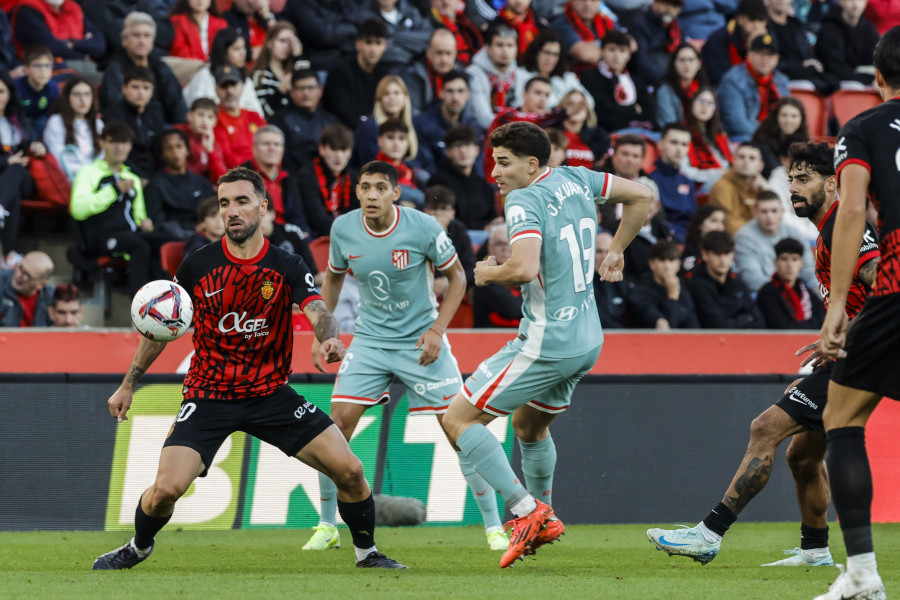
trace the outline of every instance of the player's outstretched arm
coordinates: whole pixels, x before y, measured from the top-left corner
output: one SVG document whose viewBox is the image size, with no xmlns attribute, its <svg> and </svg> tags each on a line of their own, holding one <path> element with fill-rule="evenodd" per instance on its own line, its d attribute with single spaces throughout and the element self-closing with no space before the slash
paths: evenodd
<svg viewBox="0 0 900 600">
<path fill-rule="evenodd" d="M 624 267 L 624 251 L 636 236 L 646 221 L 653 198 L 652 192 L 645 185 L 612 175 L 612 182 L 608 202 L 623 204 L 623 212 L 620 224 L 615 234 L 607 256 L 601 264 L 598 271 L 601 280 L 613 282 L 622 281 L 622 271 Z"/>
<path fill-rule="evenodd" d="M 439 357 L 442 346 L 442 338 L 446 329 L 456 312 L 465 294 L 466 286 L 465 274 L 460 262 L 457 258 L 451 266 L 443 271 L 447 279 L 448 285 L 447 290 L 444 295 L 438 315 L 431 327 L 421 335 L 417 341 L 415 348 L 423 350 L 418 361 L 419 365 L 426 366 L 434 362 Z"/>
<path fill-rule="evenodd" d="M 134 386 L 142 377 L 166 346 L 167 342 L 152 341 L 142 337 L 128 371 L 119 387 L 108 400 L 108 405 L 111 416 L 117 418 L 119 422 L 127 420 L 127 412 L 131 406 Z"/>
<path fill-rule="evenodd" d="M 342 360 L 345 354 L 345 349 L 343 344 L 338 338 L 339 331 L 337 323 L 332 314 L 327 308 L 325 302 L 321 300 L 313 300 L 305 305 L 303 311 L 313 326 L 316 338 L 314 345 L 318 344 L 320 354 L 317 360 L 315 353 L 313 363 L 320 372 L 326 372 L 320 359 L 324 358 L 326 363 L 333 363 Z"/>
</svg>

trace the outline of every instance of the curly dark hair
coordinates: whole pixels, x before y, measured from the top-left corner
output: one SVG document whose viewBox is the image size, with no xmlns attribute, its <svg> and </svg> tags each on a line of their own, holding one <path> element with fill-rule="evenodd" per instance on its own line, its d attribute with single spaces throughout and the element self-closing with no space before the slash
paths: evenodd
<svg viewBox="0 0 900 600">
<path fill-rule="evenodd" d="M 521 66 L 530 72 L 538 73 L 537 64 L 538 55 L 545 45 L 552 43 L 556 43 L 560 45 L 560 52 L 556 67 L 550 72 L 550 77 L 560 77 L 564 76 L 568 69 L 568 57 L 563 47 L 560 36 L 554 30 L 546 29 L 538 34 L 527 47 L 522 58 Z"/>
</svg>

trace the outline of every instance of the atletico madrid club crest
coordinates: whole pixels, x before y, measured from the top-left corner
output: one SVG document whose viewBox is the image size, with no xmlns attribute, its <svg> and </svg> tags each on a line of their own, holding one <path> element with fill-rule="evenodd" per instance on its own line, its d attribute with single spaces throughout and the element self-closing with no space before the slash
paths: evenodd
<svg viewBox="0 0 900 600">
<path fill-rule="evenodd" d="M 392 262 L 393 266 L 399 270 L 403 270 L 409 263 L 409 250 L 392 250 Z"/>
<path fill-rule="evenodd" d="M 262 297 L 266 300 L 269 300 L 273 296 L 274 292 L 274 286 L 272 281 L 264 281 L 262 285 L 261 292 Z"/>
</svg>

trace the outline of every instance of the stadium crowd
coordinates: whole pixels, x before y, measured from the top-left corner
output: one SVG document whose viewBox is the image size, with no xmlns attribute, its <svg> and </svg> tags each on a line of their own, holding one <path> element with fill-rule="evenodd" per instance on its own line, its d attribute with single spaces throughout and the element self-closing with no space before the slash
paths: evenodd
<svg viewBox="0 0 900 600">
<path fill-rule="evenodd" d="M 900 21 L 887 0 L 466 0 L 0 0 L 0 326 L 72 325 L 74 319 L 50 319 L 52 261 L 20 252 L 21 215 L 37 205 L 69 213 L 74 271 L 121 265 L 132 293 L 148 280 L 169 276 L 161 258 L 175 241 L 179 256 L 223 236 L 214 198 L 216 181 L 228 169 L 244 165 L 262 173 L 271 205 L 265 235 L 304 257 L 314 274 L 325 269 L 310 249 L 323 244 L 336 217 L 360 206 L 355 194 L 358 168 L 372 160 L 388 161 L 400 172 L 401 203 L 434 214 L 456 246 L 470 284 L 466 304 L 476 327 L 515 327 L 522 300 L 517 289 L 474 290 L 475 256 L 508 257 L 501 197 L 491 177 L 492 161 L 486 135 L 504 123 L 528 120 L 546 129 L 554 147 L 550 166 L 575 165 L 616 174 L 649 186 L 657 200 L 639 236 L 628 250 L 625 283 L 594 283 L 598 309 L 606 328 L 819 328 L 824 314 L 810 250 L 819 231 L 808 220 L 794 215 L 785 160 L 791 143 L 830 139 L 839 121 L 807 112 L 808 102 L 851 90 L 875 99 L 872 54 L 879 35 Z M 600 265 L 622 212 L 614 206 L 599 208 L 596 265 Z M 63 301 L 78 300 L 77 289 L 66 286 Z M 435 290 L 439 297 L 447 282 L 437 276 Z M 352 297 L 341 305 L 352 314 Z"/>
</svg>

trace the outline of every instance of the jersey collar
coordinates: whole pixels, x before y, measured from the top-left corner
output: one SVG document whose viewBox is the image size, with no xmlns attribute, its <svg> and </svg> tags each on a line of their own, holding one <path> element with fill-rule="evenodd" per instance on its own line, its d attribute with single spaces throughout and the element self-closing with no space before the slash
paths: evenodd
<svg viewBox="0 0 900 600">
<path fill-rule="evenodd" d="M 532 182 L 529 186 L 533 185 L 537 183 L 547 177 L 552 172 L 552 168 L 548 166 L 543 174 L 542 174 Z"/>
<path fill-rule="evenodd" d="M 229 250 L 226 241 L 226 236 L 222 236 L 222 247 L 227 258 L 232 262 L 239 264 L 254 264 L 263 258 L 268 250 L 269 246 L 269 239 L 264 237 L 264 242 L 261 251 L 255 256 L 248 259 L 242 259 L 234 256 Z"/>
<path fill-rule="evenodd" d="M 837 199 L 818 225 L 818 229 L 820 232 L 831 215 L 837 208 L 839 204 L 839 200 Z"/>
<path fill-rule="evenodd" d="M 394 221 L 392 225 L 388 230 L 381 232 L 376 232 L 369 228 L 366 222 L 364 213 L 361 214 L 362 221 L 365 231 L 373 237 L 381 238 L 386 237 L 392 233 L 396 229 L 401 217 L 401 211 L 397 205 L 393 205 L 394 211 Z"/>
</svg>

